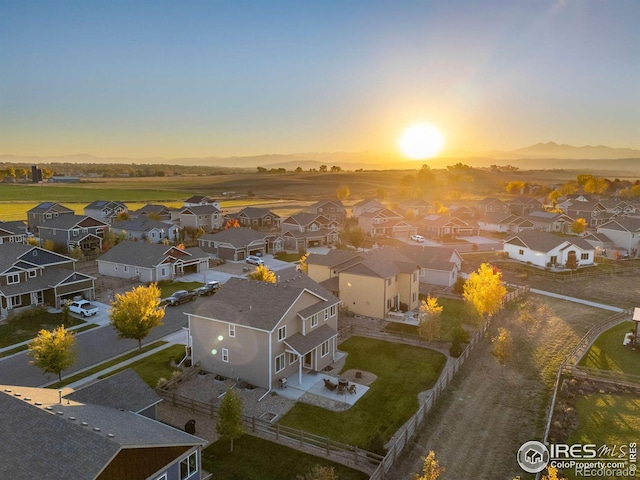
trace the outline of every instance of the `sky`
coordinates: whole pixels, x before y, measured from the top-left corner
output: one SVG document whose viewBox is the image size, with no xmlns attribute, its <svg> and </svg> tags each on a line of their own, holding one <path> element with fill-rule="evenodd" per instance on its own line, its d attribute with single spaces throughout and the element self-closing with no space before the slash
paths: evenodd
<svg viewBox="0 0 640 480">
<path fill-rule="evenodd" d="M 0 0 L 0 154 L 29 155 L 59 155 L 85 153 L 106 157 L 123 156 L 131 158 L 229 156 L 306 152 L 397 152 L 397 142 L 404 129 L 418 122 L 428 122 L 438 127 L 447 139 L 444 154 L 514 149 L 541 142 L 640 148 L 640 1 L 634 0 L 387 0 L 224 1 Z"/>
</svg>

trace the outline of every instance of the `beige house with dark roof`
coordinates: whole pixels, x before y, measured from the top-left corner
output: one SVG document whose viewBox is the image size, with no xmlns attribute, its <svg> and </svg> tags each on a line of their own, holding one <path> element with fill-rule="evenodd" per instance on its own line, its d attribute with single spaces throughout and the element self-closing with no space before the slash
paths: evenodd
<svg viewBox="0 0 640 480">
<path fill-rule="evenodd" d="M 270 210 L 266 208 L 254 207 L 246 207 L 239 212 L 235 216 L 238 220 L 241 226 L 253 228 L 279 228 L 281 217 Z"/>
<path fill-rule="evenodd" d="M 420 246 L 406 245 L 397 248 L 400 252 L 417 263 L 420 268 L 419 282 L 448 287 L 452 287 L 458 278 L 462 265 L 462 258 L 459 252 L 455 248 L 445 247 Z"/>
<path fill-rule="evenodd" d="M 418 263 L 393 249 L 384 247 L 368 252 L 352 252 L 332 249 L 327 255 L 311 254 L 307 259 L 309 277 L 320 283 L 339 297 L 345 308 L 357 314 L 377 318 L 386 318 L 391 311 L 409 311 L 418 307 L 419 281 L 420 268 Z"/>
<path fill-rule="evenodd" d="M 339 225 L 343 224 L 346 218 L 346 210 L 343 204 L 340 200 L 321 200 L 309 206 L 309 212 L 318 215 L 322 215 L 329 219 L 329 220 L 337 222 Z"/>
<path fill-rule="evenodd" d="M 382 208 L 375 210 L 369 210 L 361 213 L 357 218 L 359 227 L 363 229 L 365 233 L 372 237 L 382 236 L 383 237 L 389 237 L 399 239 L 408 239 L 413 235 L 417 234 L 418 228 L 405 220 L 403 216 L 387 208 Z"/>
<path fill-rule="evenodd" d="M 617 217 L 597 228 L 597 232 L 606 235 L 613 243 L 615 247 L 623 250 L 633 257 L 637 256 L 640 249 L 640 217 Z"/>
<path fill-rule="evenodd" d="M 297 376 L 300 381 L 305 373 L 320 371 L 334 361 L 337 349 L 337 324 L 339 299 L 305 275 L 300 275 L 275 284 L 232 277 L 214 296 L 204 298 L 198 302 L 195 313 L 187 313 L 191 352 L 193 362 L 199 362 L 203 370 L 229 378 L 239 378 L 252 385 L 270 390 L 276 388 L 288 377 Z"/>
</svg>

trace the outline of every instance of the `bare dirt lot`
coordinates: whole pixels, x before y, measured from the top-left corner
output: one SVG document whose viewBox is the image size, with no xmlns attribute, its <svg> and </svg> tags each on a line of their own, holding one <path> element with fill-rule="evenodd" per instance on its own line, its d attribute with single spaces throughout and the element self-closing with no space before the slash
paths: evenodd
<svg viewBox="0 0 640 480">
<path fill-rule="evenodd" d="M 608 312 L 560 300 L 531 295 L 529 299 L 511 307 L 492 325 L 486 338 L 478 346 L 428 417 L 417 439 L 406 452 L 390 478 L 397 480 L 405 480 L 421 470 L 422 458 L 433 449 L 441 465 L 447 468 L 440 480 L 463 479 L 512 480 L 517 474 L 529 479 L 516 463 L 516 453 L 521 444 L 528 440 L 540 439 L 544 430 L 545 413 L 558 365 L 576 342 L 593 324 L 610 315 Z M 491 354 L 491 337 L 495 335 L 498 327 L 504 327 L 511 331 L 513 339 L 512 357 L 502 366 Z"/>
</svg>

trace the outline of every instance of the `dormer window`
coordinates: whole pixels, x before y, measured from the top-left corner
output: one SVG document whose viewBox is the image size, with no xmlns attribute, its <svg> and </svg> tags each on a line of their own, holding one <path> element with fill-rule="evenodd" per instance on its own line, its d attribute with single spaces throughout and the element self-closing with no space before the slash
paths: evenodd
<svg viewBox="0 0 640 480">
<path fill-rule="evenodd" d="M 20 277 L 18 273 L 14 273 L 12 274 L 7 274 L 6 279 L 7 277 L 7 283 L 8 285 L 20 283 Z"/>
<path fill-rule="evenodd" d="M 33 278 L 37 276 L 37 271 L 35 270 L 29 270 L 28 272 L 28 276 L 29 278 Z"/>
<path fill-rule="evenodd" d="M 311 326 L 312 328 L 318 325 L 318 314 L 314 314 L 311 318 Z"/>
<path fill-rule="evenodd" d="M 80 230 L 78 229 L 73 229 L 72 231 L 72 235 L 74 236 L 78 236 L 80 232 Z"/>
</svg>

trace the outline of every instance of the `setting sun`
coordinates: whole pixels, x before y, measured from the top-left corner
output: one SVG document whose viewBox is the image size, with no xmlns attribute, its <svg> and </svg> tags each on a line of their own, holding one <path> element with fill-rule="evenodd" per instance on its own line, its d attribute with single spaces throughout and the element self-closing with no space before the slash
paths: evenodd
<svg viewBox="0 0 640 480">
<path fill-rule="evenodd" d="M 431 124 L 420 123 L 412 126 L 404 131 L 399 141 L 400 151 L 407 157 L 414 160 L 426 159 L 434 157 L 440 153 L 444 145 L 444 138 L 440 130 Z"/>
</svg>

